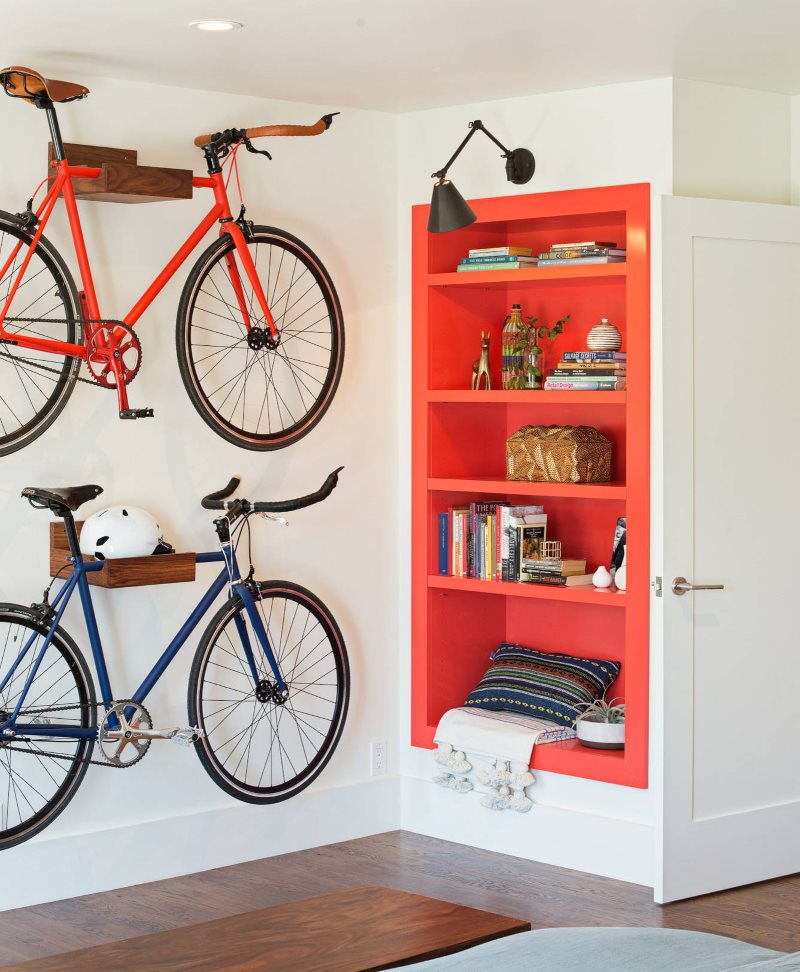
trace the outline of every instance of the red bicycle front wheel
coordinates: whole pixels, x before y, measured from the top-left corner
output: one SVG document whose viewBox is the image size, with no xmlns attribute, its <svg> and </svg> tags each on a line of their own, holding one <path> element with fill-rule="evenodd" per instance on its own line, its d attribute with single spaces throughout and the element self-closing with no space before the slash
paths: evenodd
<svg viewBox="0 0 800 972">
<path fill-rule="evenodd" d="M 281 449 L 299 440 L 314 428 L 330 406 L 342 373 L 345 342 L 341 305 L 329 275 L 317 256 L 302 241 L 276 228 L 254 226 L 247 245 L 280 337 L 275 345 L 249 279 L 242 271 L 232 239 L 226 235 L 209 247 L 198 260 L 184 287 L 177 318 L 176 343 L 181 376 L 190 399 L 205 422 L 220 436 L 240 447 L 260 451 Z M 229 260 L 236 259 L 240 281 L 232 279 Z M 245 323 L 241 307 L 244 299 L 249 326 Z"/>
</svg>

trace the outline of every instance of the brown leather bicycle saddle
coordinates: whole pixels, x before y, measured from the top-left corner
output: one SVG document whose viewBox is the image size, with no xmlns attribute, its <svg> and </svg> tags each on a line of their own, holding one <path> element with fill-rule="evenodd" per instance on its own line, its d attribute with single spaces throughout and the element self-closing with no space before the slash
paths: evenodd
<svg viewBox="0 0 800 972">
<path fill-rule="evenodd" d="M 8 96 L 23 99 L 33 104 L 37 104 L 37 100 L 43 96 L 55 103 L 64 103 L 84 98 L 89 94 L 89 90 L 81 85 L 63 81 L 48 79 L 34 70 L 20 66 L 11 66 L 0 71 L 0 82 Z"/>
<path fill-rule="evenodd" d="M 103 488 L 95 484 L 69 487 L 27 487 L 22 490 L 21 496 L 27 499 L 40 508 L 48 508 L 60 515 L 66 510 L 74 511 L 87 502 L 94 499 L 103 492 Z"/>
</svg>

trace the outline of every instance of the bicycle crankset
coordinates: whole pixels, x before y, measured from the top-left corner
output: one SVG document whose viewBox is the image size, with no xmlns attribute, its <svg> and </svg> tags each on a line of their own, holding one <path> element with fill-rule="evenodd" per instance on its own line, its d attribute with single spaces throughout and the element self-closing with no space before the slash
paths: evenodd
<svg viewBox="0 0 800 972">
<path fill-rule="evenodd" d="M 165 739 L 186 747 L 191 746 L 203 736 L 203 732 L 195 727 L 182 728 L 174 727 L 159 729 L 153 727 L 152 719 L 143 705 L 132 700 L 123 700 L 114 704 L 106 713 L 98 731 L 97 744 L 106 765 L 121 767 L 131 766 L 143 758 L 153 739 Z"/>
<path fill-rule="evenodd" d="M 124 384 L 128 385 L 136 376 L 141 366 L 142 356 L 141 342 L 132 327 L 120 321 L 106 321 L 102 322 L 88 322 L 93 328 L 91 334 L 87 339 L 87 367 L 94 380 L 102 387 L 112 389 L 116 388 L 116 377 L 112 362 L 117 361 L 120 367 Z"/>
<path fill-rule="evenodd" d="M 124 700 L 115 704 L 107 711 L 103 720 L 98 729 L 98 748 L 106 763 L 113 766 L 124 767 L 132 765 L 142 759 L 148 750 L 151 740 L 145 733 L 153 728 L 152 719 L 144 706 L 131 700 Z"/>
</svg>

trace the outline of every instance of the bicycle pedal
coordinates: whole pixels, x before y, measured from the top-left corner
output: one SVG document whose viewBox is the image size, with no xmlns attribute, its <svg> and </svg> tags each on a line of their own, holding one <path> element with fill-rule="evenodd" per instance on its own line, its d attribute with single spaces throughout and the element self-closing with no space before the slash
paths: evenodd
<svg viewBox="0 0 800 972">
<path fill-rule="evenodd" d="M 125 420 L 132 420 L 142 418 L 154 417 L 154 410 L 151 408 L 144 408 L 134 409 L 130 408 L 119 411 L 119 418 Z"/>
<path fill-rule="evenodd" d="M 171 741 L 177 745 L 185 747 L 190 747 L 201 738 L 205 735 L 199 728 L 193 727 L 189 727 L 180 730 L 172 737 Z"/>
</svg>

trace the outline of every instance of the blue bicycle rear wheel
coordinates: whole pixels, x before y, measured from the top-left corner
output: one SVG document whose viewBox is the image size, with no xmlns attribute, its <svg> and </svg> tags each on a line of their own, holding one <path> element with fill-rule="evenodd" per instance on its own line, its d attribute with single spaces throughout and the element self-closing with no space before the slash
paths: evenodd
<svg viewBox="0 0 800 972">
<path fill-rule="evenodd" d="M 95 740 L 40 736 L 18 732 L 15 736 L 0 732 L 0 850 L 10 848 L 34 836 L 52 823 L 74 796 L 87 771 Z M 17 721 L 29 725 L 41 724 L 88 728 L 96 726 L 96 696 L 88 667 L 79 649 L 63 630 L 58 629 L 46 651 L 23 702 Z M 3 603 L 0 607 L 0 726 L 6 724 L 15 709 L 41 646 L 47 634 L 47 628 L 28 608 Z M 29 648 L 17 665 L 17 660 L 26 644 Z"/>
</svg>

